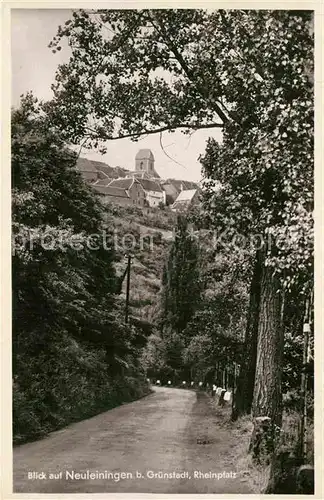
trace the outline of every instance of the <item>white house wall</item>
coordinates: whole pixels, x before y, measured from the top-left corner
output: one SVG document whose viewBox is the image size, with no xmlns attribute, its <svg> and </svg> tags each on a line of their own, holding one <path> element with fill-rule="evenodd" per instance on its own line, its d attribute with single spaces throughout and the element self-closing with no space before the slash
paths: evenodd
<svg viewBox="0 0 324 500">
<path fill-rule="evenodd" d="M 146 199 L 150 207 L 157 207 L 161 202 L 164 203 L 164 197 L 163 192 L 147 191 L 146 192 Z"/>
</svg>

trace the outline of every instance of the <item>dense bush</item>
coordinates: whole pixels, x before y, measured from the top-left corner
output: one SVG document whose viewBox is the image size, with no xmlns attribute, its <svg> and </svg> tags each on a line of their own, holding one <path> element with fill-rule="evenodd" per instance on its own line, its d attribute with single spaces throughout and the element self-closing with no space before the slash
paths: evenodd
<svg viewBox="0 0 324 500">
<path fill-rule="evenodd" d="M 13 433 L 15 442 L 35 438 L 78 419 L 84 418 L 144 394 L 148 389 L 138 362 L 139 353 L 136 347 L 136 331 L 123 325 L 122 304 L 116 300 L 117 282 L 114 269 L 115 253 L 111 245 L 106 246 L 102 236 L 104 231 L 109 235 L 112 229 L 104 222 L 103 207 L 75 169 L 76 155 L 66 148 L 57 131 L 52 128 L 46 116 L 41 114 L 37 102 L 30 94 L 22 100 L 21 107 L 12 113 L 13 235 L 13 339 Z"/>
</svg>

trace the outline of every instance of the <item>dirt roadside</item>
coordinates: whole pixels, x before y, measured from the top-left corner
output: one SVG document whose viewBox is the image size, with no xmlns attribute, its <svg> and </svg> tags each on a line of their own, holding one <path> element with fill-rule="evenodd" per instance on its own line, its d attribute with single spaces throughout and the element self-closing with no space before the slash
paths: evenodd
<svg viewBox="0 0 324 500">
<path fill-rule="evenodd" d="M 84 421 L 73 424 L 39 441 L 19 446 L 14 449 L 14 493 L 103 493 L 107 492 L 160 493 L 252 493 L 251 489 L 237 471 L 235 459 L 232 452 L 237 437 L 227 426 L 222 425 L 207 396 L 187 390 L 163 388 L 156 388 L 154 393 L 140 400 L 114 409 Z M 122 472 L 129 477 L 121 478 Z M 165 472 L 171 477 L 164 477 Z"/>
</svg>

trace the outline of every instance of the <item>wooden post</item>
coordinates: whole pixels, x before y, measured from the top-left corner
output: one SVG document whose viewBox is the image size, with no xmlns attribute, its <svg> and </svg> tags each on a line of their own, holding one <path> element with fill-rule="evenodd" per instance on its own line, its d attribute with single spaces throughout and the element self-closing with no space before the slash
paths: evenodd
<svg viewBox="0 0 324 500">
<path fill-rule="evenodd" d="M 129 312 L 129 301 L 130 283 L 130 278 L 131 260 L 131 256 L 129 253 L 128 257 L 127 272 L 127 278 L 126 293 L 126 297 L 125 316 L 125 324 L 129 323 L 128 322 Z"/>
<path fill-rule="evenodd" d="M 301 377 L 301 403 L 302 401 L 300 428 L 300 455 L 302 459 L 305 459 L 307 451 L 307 437 L 306 433 L 307 421 L 307 373 L 306 369 L 307 369 L 309 346 L 310 321 L 311 315 L 311 308 L 310 299 L 307 297 L 305 307 L 305 313 L 304 317 L 303 332 L 304 341 L 303 346 L 303 367 Z"/>
<path fill-rule="evenodd" d="M 236 402 L 235 400 L 236 396 L 236 392 L 237 374 L 237 366 L 235 362 L 234 363 L 234 376 L 233 380 L 232 397 L 232 414 L 235 407 Z"/>
</svg>

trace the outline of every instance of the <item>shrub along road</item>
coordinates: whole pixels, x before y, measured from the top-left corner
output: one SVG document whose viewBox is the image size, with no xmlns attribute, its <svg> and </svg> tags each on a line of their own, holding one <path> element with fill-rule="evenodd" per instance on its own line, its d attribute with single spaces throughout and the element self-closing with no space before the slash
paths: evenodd
<svg viewBox="0 0 324 500">
<path fill-rule="evenodd" d="M 14 493 L 94 493 L 117 492 L 152 493 L 252 493 L 236 470 L 235 458 L 233 454 L 234 436 L 220 424 L 205 395 L 182 389 L 154 388 L 154 392 L 143 399 L 127 404 L 78 423 L 73 424 L 39 441 L 19 446 L 14 448 Z M 167 472 L 170 477 L 158 477 Z"/>
</svg>

